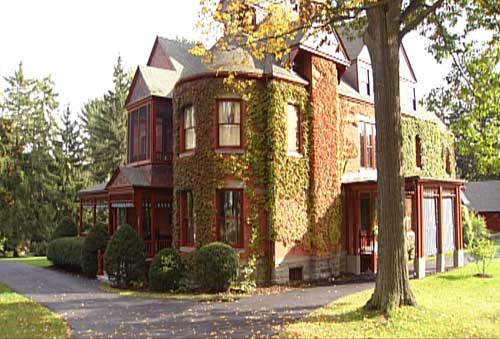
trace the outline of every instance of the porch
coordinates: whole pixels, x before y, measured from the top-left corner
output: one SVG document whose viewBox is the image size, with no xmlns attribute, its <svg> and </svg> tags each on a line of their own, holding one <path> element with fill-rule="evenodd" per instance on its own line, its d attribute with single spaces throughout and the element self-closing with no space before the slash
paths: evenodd
<svg viewBox="0 0 500 339">
<path fill-rule="evenodd" d="M 108 233 L 112 236 L 121 224 L 129 224 L 137 232 L 138 238 L 143 240 L 146 257 L 151 258 L 162 249 L 172 247 L 172 189 L 163 187 L 153 187 L 145 185 L 141 182 L 137 186 L 138 170 L 129 168 L 124 172 L 132 172 L 125 176 L 122 169 L 112 177 L 108 184 L 102 184 L 82 190 L 78 193 L 80 200 L 79 227 L 79 234 L 84 237 L 91 226 L 99 222 L 106 224 L 108 228 Z M 124 176 L 133 180 L 123 181 Z"/>
<path fill-rule="evenodd" d="M 404 227 L 406 232 L 409 256 L 413 256 L 415 267 L 414 271 L 417 278 L 425 277 L 426 270 L 426 257 L 436 256 L 436 271 L 441 272 L 445 270 L 446 266 L 445 252 L 454 252 L 454 258 L 453 262 L 455 267 L 463 266 L 463 244 L 460 200 L 463 181 L 433 179 L 417 177 L 406 177 L 405 182 L 405 208 Z M 378 224 L 377 215 L 377 180 L 365 180 L 343 184 L 344 204 L 344 244 L 347 254 L 347 270 L 351 273 L 358 274 L 377 271 L 377 237 L 378 227 L 384 227 Z"/>
</svg>

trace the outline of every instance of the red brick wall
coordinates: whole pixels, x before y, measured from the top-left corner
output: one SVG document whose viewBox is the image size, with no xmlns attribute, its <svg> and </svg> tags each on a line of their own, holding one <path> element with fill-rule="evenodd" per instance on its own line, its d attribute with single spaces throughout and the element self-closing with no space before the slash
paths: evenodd
<svg viewBox="0 0 500 339">
<path fill-rule="evenodd" d="M 485 218 L 487 226 L 488 229 L 494 231 L 500 231 L 500 212 L 481 212 L 483 213 L 478 213 Z"/>
</svg>

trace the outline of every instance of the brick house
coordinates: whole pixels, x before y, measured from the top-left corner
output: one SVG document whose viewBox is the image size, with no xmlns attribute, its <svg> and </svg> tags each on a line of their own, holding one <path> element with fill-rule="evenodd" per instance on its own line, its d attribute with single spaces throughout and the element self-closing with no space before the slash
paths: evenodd
<svg viewBox="0 0 500 339">
<path fill-rule="evenodd" d="M 332 33 L 321 46 L 299 35 L 291 45 L 291 52 L 286 58 L 287 67 L 269 57 L 258 61 L 242 48 L 234 47 L 226 51 L 214 51 L 213 64 L 207 64 L 189 52 L 191 45 L 157 36 L 146 65 L 137 68 L 126 104 L 128 113 L 128 163 L 115 171 L 108 182 L 80 191 L 80 232 L 85 234 L 84 213 L 90 209 L 94 224 L 99 210 L 105 210 L 111 235 L 122 222 L 130 224 L 144 241 L 147 256 L 151 258 L 160 248 L 173 247 L 186 254 L 211 241 L 223 241 L 234 247 L 244 263 L 253 268 L 257 280 L 277 283 L 328 278 L 342 272 L 358 274 L 376 270 L 376 189 L 375 126 L 373 102 L 373 83 L 369 55 L 361 40 L 349 40 Z M 444 252 L 455 251 L 455 266 L 463 265 L 463 246 L 460 210 L 461 181 L 456 180 L 452 135 L 437 117 L 418 105 L 418 83 L 405 50 L 401 48 L 401 71 L 404 173 L 406 178 L 405 225 L 415 242 L 415 270 L 418 277 L 425 276 L 425 256 L 437 255 L 437 270 L 445 270 Z M 235 80 L 229 84 L 223 81 L 230 74 L 235 74 Z"/>
</svg>

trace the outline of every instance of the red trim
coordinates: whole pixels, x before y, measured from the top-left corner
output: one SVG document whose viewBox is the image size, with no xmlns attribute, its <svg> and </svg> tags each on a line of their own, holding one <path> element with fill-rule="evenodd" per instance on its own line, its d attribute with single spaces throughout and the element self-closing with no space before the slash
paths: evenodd
<svg viewBox="0 0 500 339">
<path fill-rule="evenodd" d="M 215 118 L 216 122 L 216 149 L 244 149 L 244 138 L 243 134 L 244 132 L 243 128 L 244 122 L 244 105 L 242 99 L 216 99 L 216 114 Z M 221 125 L 219 121 L 219 107 L 221 102 L 236 102 L 240 103 L 240 121 L 239 125 L 240 133 L 240 144 L 237 146 L 228 146 L 220 145 L 219 130 Z M 238 124 L 233 124 L 236 125 Z"/>
<path fill-rule="evenodd" d="M 225 78 L 231 75 L 234 75 L 234 72 L 224 71 L 218 71 L 214 72 L 206 72 L 197 74 L 180 79 L 176 84 L 176 87 L 181 84 L 197 80 L 211 78 Z M 309 83 L 297 81 L 275 75 L 264 75 L 260 73 L 250 73 L 242 74 L 240 73 L 236 75 L 237 78 L 248 79 L 252 80 L 253 79 L 278 79 L 287 82 L 305 87 L 309 85 L 307 84 Z"/>
<path fill-rule="evenodd" d="M 240 226 L 239 224 L 240 230 L 240 236 L 238 240 L 240 242 L 236 244 L 228 244 L 231 246 L 237 248 L 244 248 L 244 198 L 243 189 L 227 189 L 223 188 L 225 189 L 220 189 L 216 190 L 216 235 L 217 241 L 221 241 L 220 226 L 220 220 L 221 220 L 219 207 L 220 205 L 220 192 L 239 192 L 240 196 Z"/>
</svg>

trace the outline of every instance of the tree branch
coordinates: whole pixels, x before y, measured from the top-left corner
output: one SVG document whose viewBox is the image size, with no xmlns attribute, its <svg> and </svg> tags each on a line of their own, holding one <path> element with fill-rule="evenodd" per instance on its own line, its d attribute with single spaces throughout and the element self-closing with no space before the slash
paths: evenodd
<svg viewBox="0 0 500 339">
<path fill-rule="evenodd" d="M 443 4 L 444 0 L 436 0 L 436 2 L 430 6 L 426 6 L 426 9 L 415 17 L 410 21 L 406 22 L 400 31 L 399 38 L 400 42 L 404 36 L 409 32 L 416 28 L 424 19 L 432 13 Z M 406 14 L 406 18 L 412 14 L 415 14 L 418 7 L 411 10 Z M 411 5 L 404 11 L 406 12 Z"/>
</svg>

